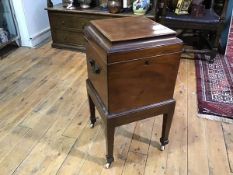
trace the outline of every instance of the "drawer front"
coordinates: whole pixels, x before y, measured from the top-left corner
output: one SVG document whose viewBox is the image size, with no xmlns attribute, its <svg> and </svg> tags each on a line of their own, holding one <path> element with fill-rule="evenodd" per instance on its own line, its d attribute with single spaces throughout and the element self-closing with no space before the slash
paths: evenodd
<svg viewBox="0 0 233 175">
<path fill-rule="evenodd" d="M 88 78 L 91 82 L 101 99 L 106 107 L 107 108 L 108 108 L 108 104 L 107 83 L 107 73 L 106 64 L 104 64 L 101 57 L 105 56 L 103 55 L 102 55 L 98 52 L 98 48 L 96 48 L 89 44 L 87 44 L 86 51 L 87 66 L 88 74 Z"/>
<path fill-rule="evenodd" d="M 105 18 L 109 18 L 110 17 L 101 16 L 95 15 L 97 16 L 91 15 L 73 14 L 54 13 L 53 13 L 49 13 L 50 23 L 52 27 L 52 28 L 61 29 L 68 29 L 82 31 L 83 27 L 88 24 L 90 20 L 101 19 Z"/>
<path fill-rule="evenodd" d="M 50 20 L 51 26 L 57 29 L 74 29 L 79 30 L 81 31 L 84 25 L 86 25 L 89 21 L 89 20 L 79 16 L 80 15 L 66 14 L 50 14 Z"/>
<path fill-rule="evenodd" d="M 54 43 L 67 44 L 80 46 L 84 46 L 85 44 L 85 40 L 83 36 L 83 33 L 81 32 L 72 31 L 58 30 L 54 30 L 56 31 L 52 31 L 52 38 Z"/>
</svg>

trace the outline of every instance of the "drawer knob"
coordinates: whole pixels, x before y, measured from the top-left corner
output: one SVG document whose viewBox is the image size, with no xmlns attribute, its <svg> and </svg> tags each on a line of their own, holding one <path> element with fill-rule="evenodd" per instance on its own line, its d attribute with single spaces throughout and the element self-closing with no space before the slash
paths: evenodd
<svg viewBox="0 0 233 175">
<path fill-rule="evenodd" d="M 147 59 L 144 63 L 145 65 L 149 65 L 150 63 Z"/>
<path fill-rule="evenodd" d="M 100 67 L 96 64 L 95 60 L 91 59 L 90 58 L 89 63 L 90 65 L 93 73 L 98 74 L 102 71 L 101 70 Z"/>
</svg>

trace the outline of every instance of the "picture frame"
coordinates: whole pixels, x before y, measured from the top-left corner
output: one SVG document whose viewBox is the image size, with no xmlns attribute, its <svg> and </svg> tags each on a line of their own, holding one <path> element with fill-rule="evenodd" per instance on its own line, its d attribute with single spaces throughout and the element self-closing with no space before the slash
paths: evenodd
<svg viewBox="0 0 233 175">
<path fill-rule="evenodd" d="M 189 14 L 188 11 L 191 4 L 192 0 L 179 0 L 176 7 L 175 12 L 177 15 L 182 15 Z"/>
</svg>

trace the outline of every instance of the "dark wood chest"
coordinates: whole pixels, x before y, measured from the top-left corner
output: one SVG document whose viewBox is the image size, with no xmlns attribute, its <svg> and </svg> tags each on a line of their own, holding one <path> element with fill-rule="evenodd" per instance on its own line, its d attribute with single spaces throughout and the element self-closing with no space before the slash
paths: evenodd
<svg viewBox="0 0 233 175">
<path fill-rule="evenodd" d="M 114 14 L 110 13 L 107 11 L 100 10 L 100 8 L 98 7 L 87 9 L 82 9 L 77 7 L 77 9 L 70 10 L 63 7 L 61 3 L 52 7 L 45 8 L 48 12 L 49 19 L 50 23 L 52 39 L 52 46 L 56 48 L 64 48 L 73 49 L 81 51 L 85 51 L 85 42 L 83 34 L 83 30 L 84 26 L 88 24 L 91 20 L 102 19 L 121 18 L 119 17 L 133 16 L 133 12 L 125 13 L 120 13 Z M 154 20 L 154 13 L 150 12 L 152 13 L 148 14 L 146 15 Z"/>
<path fill-rule="evenodd" d="M 180 56 L 182 49 L 182 41 L 176 37 L 175 32 L 145 17 L 127 17 L 125 18 L 98 20 L 91 21 L 90 25 L 85 28 L 84 32 L 86 40 L 86 54 L 88 75 L 87 84 L 87 92 L 89 101 L 91 126 L 93 127 L 96 121 L 95 110 L 96 106 L 104 122 L 106 139 L 107 162 L 106 167 L 108 168 L 114 159 L 113 155 L 114 135 L 115 127 L 158 115 L 163 114 L 162 136 L 160 140 L 161 144 L 161 150 L 164 150 L 166 144 L 168 144 L 168 137 L 171 126 L 175 105 L 175 101 L 173 98 L 175 83 L 179 66 Z"/>
<path fill-rule="evenodd" d="M 122 19 L 115 19 L 113 24 L 110 19 L 104 21 L 100 20 L 92 21 L 90 26 L 86 27 L 85 32 L 87 40 L 87 57 L 88 77 L 106 107 L 106 110 L 110 113 L 120 112 L 133 109 L 171 99 L 173 98 L 174 89 L 179 63 L 182 46 L 182 41 L 175 37 L 175 32 L 144 17 L 129 17 L 124 19 L 125 26 L 120 27 L 122 23 Z M 117 31 L 123 31 L 120 33 Z"/>
<path fill-rule="evenodd" d="M 84 51 L 85 49 L 85 42 L 83 34 L 83 30 L 84 26 L 88 24 L 90 20 L 107 18 L 111 18 L 110 17 L 101 15 L 97 15 L 89 13 L 82 13 L 82 11 L 74 10 L 66 10 L 65 8 L 58 6 L 56 6 L 52 8 L 48 8 L 48 14 L 51 28 L 52 42 L 52 47 L 58 48 L 62 48 L 75 49 L 80 51 Z"/>
</svg>

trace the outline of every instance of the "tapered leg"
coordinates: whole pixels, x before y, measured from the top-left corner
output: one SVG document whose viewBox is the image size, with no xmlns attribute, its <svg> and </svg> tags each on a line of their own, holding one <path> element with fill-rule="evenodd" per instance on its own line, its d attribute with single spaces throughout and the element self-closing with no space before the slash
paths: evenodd
<svg viewBox="0 0 233 175">
<path fill-rule="evenodd" d="M 165 148 L 165 145 L 169 143 L 169 140 L 168 139 L 171 126 L 172 120 L 173 120 L 173 116 L 174 112 L 175 104 L 171 107 L 170 111 L 169 111 L 165 114 L 163 116 L 162 132 L 162 137 L 160 138 L 161 146 L 161 147 L 162 152 Z"/>
<path fill-rule="evenodd" d="M 218 29 L 216 33 L 215 40 L 214 38 L 214 43 L 213 47 L 216 48 L 218 48 L 219 44 L 219 42 L 221 34 L 221 29 Z"/>
<path fill-rule="evenodd" d="M 107 123 L 105 127 L 106 143 L 106 159 L 107 161 L 106 168 L 109 168 L 111 164 L 114 160 L 113 154 L 114 140 L 115 127 L 110 124 L 107 122 L 105 123 Z"/>
<path fill-rule="evenodd" d="M 95 105 L 94 105 L 93 101 L 89 95 L 88 96 L 89 105 L 90 115 L 90 120 L 91 124 L 90 127 L 93 128 L 96 121 L 95 109 Z"/>
</svg>

